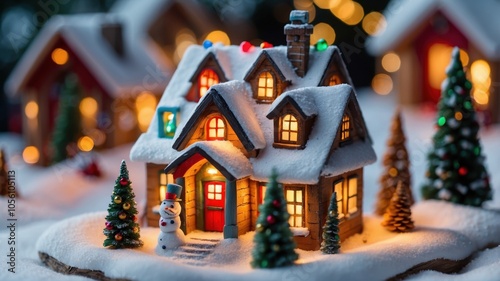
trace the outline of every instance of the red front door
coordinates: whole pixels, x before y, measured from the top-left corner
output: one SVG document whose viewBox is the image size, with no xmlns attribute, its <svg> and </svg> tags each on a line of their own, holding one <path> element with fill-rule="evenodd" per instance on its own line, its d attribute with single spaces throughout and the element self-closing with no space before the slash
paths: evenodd
<svg viewBox="0 0 500 281">
<path fill-rule="evenodd" d="M 205 231 L 215 231 L 222 232 L 224 224 L 224 213 L 225 191 L 225 182 L 219 181 L 204 182 L 205 206 Z"/>
</svg>

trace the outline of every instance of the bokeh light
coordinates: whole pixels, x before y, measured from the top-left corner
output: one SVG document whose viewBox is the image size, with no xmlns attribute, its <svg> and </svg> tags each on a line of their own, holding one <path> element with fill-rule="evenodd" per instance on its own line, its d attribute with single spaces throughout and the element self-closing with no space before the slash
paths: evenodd
<svg viewBox="0 0 500 281">
<path fill-rule="evenodd" d="M 94 143 L 93 139 L 88 136 L 83 136 L 78 140 L 77 145 L 80 150 L 84 152 L 88 152 L 92 150 L 94 147 Z"/>
<path fill-rule="evenodd" d="M 34 101 L 30 101 L 26 104 L 25 109 L 25 114 L 29 119 L 33 119 L 37 118 L 38 113 L 39 109 L 38 104 Z"/>
<path fill-rule="evenodd" d="M 371 85 L 372 85 L 372 88 L 377 94 L 382 95 L 386 95 L 390 93 L 392 91 L 393 87 L 393 83 L 391 78 L 389 75 L 380 73 L 382 74 L 378 74 L 373 77 Z"/>
<path fill-rule="evenodd" d="M 221 43 L 225 45 L 230 45 L 231 43 L 229 38 L 227 34 L 223 31 L 219 30 L 217 30 L 210 32 L 206 37 L 206 38 L 204 39 L 209 40 L 215 43 Z"/>
<path fill-rule="evenodd" d="M 315 25 L 313 30 L 313 34 L 311 36 L 311 43 L 315 43 L 321 38 L 325 39 L 329 46 L 335 42 L 336 35 L 335 31 L 329 24 L 321 22 Z"/>
<path fill-rule="evenodd" d="M 381 33 L 385 30 L 387 23 L 385 18 L 381 13 L 377 12 L 374 11 L 369 13 L 363 18 L 362 25 L 363 30 L 368 34 L 372 36 L 375 36 Z"/>
<path fill-rule="evenodd" d="M 51 57 L 55 64 L 62 65 L 66 64 L 69 58 L 68 52 L 65 50 L 61 48 L 57 48 L 52 51 Z"/>
<path fill-rule="evenodd" d="M 399 70 L 401 63 L 399 56 L 395 53 L 393 52 L 392 52 L 385 54 L 382 58 L 381 63 L 384 70 L 388 72 L 395 72 Z"/>
<path fill-rule="evenodd" d="M 34 146 L 27 146 L 23 151 L 22 156 L 24 161 L 29 164 L 34 164 L 38 162 L 40 157 L 39 150 Z"/>
</svg>

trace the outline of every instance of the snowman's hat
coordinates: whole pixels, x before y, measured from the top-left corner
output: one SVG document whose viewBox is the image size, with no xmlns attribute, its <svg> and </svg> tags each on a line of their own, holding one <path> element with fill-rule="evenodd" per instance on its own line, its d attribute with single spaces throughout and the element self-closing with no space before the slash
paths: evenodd
<svg viewBox="0 0 500 281">
<path fill-rule="evenodd" d="M 181 199 L 179 199 L 183 187 L 181 185 L 175 184 L 168 184 L 166 193 L 165 200 L 170 200 L 181 201 Z"/>
</svg>

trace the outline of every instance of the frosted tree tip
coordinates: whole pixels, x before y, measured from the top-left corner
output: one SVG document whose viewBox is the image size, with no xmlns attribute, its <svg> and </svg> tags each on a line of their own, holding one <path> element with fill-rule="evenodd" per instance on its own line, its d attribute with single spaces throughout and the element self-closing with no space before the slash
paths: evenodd
<svg viewBox="0 0 500 281">
<path fill-rule="evenodd" d="M 452 51 L 452 57 L 460 59 L 460 48 L 459 48 L 456 46 L 455 46 Z"/>
</svg>

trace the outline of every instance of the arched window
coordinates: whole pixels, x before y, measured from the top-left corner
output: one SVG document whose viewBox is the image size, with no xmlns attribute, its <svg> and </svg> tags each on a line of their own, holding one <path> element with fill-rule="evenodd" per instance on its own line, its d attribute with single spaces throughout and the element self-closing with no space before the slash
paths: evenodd
<svg viewBox="0 0 500 281">
<path fill-rule="evenodd" d="M 211 69 L 204 69 L 201 73 L 199 77 L 199 96 L 201 97 L 206 94 L 206 93 L 211 86 L 219 83 L 219 78 L 216 72 Z"/>
<path fill-rule="evenodd" d="M 340 77 L 336 74 L 335 74 L 331 76 L 329 82 L 329 86 L 332 86 L 337 85 L 341 83 L 341 81 Z"/>
<path fill-rule="evenodd" d="M 221 116 L 215 116 L 207 120 L 206 127 L 206 139 L 209 140 L 225 140 L 226 132 L 225 123 Z"/>
<path fill-rule="evenodd" d="M 342 119 L 341 137 L 341 141 L 345 141 L 350 139 L 350 130 L 351 126 L 350 121 L 350 117 L 346 114 L 345 114 Z"/>
<path fill-rule="evenodd" d="M 264 71 L 259 75 L 258 82 L 257 98 L 262 99 L 272 99 L 274 96 L 274 79 L 271 73 L 267 71 Z"/>
<path fill-rule="evenodd" d="M 287 114 L 282 117 L 280 121 L 281 125 L 281 130 L 280 134 L 281 140 L 279 140 L 283 142 L 296 143 L 298 140 L 298 122 L 296 118 L 296 117 L 291 114 Z"/>
</svg>

